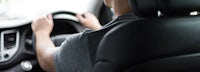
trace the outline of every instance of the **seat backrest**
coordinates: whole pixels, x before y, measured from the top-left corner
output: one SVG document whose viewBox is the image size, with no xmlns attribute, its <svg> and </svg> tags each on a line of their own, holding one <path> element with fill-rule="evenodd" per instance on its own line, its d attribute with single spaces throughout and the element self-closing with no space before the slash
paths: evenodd
<svg viewBox="0 0 200 72">
<path fill-rule="evenodd" d="M 94 72 L 199 72 L 200 70 L 200 16 L 192 16 L 189 14 L 193 11 L 200 11 L 200 0 L 130 0 L 133 10 L 137 16 L 143 17 L 144 19 L 117 26 L 111 30 L 106 34 L 101 42 L 97 51 L 96 63 L 93 69 Z M 158 16 L 158 10 L 163 14 L 160 16 Z"/>
</svg>

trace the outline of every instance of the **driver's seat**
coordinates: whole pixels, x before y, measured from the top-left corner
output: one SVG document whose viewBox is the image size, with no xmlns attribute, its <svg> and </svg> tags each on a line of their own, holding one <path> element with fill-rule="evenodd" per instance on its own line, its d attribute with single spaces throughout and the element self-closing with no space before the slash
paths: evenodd
<svg viewBox="0 0 200 72">
<path fill-rule="evenodd" d="M 130 0 L 134 13 L 139 16 L 145 19 L 131 22 L 126 24 L 120 25 L 111 30 L 106 34 L 101 42 L 97 51 L 96 62 L 93 69 L 93 72 L 199 72 L 200 70 L 200 16 L 196 15 L 190 15 L 191 12 L 194 11 L 198 14 L 200 10 L 200 0 Z M 158 11 L 161 13 L 158 15 Z"/>
</svg>

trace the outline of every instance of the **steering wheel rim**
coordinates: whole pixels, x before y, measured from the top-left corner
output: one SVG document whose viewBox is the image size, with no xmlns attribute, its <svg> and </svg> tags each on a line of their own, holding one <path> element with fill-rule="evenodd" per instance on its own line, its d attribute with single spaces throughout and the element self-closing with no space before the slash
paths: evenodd
<svg viewBox="0 0 200 72">
<path fill-rule="evenodd" d="M 75 13 L 74 12 L 70 12 L 70 11 L 58 11 L 58 12 L 54 12 L 54 13 L 52 13 L 53 19 L 56 15 L 59 15 L 59 14 L 67 14 L 67 15 L 72 15 L 72 16 L 75 16 L 78 15 Z M 36 37 L 34 33 L 32 34 L 32 46 L 34 48 L 34 52 L 36 47 Z M 34 53 L 35 53 L 35 52 Z"/>
<path fill-rule="evenodd" d="M 68 11 L 60 11 L 52 13 L 53 17 L 60 14 L 65 14 L 74 16 L 78 15 L 76 13 Z"/>
</svg>

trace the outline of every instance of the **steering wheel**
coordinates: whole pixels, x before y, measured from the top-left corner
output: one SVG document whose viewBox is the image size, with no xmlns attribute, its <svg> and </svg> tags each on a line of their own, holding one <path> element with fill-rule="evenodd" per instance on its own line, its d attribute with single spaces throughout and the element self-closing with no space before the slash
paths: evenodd
<svg viewBox="0 0 200 72">
<path fill-rule="evenodd" d="M 77 23 L 75 24 L 71 24 L 73 28 L 74 27 L 77 31 L 78 32 L 67 33 L 69 34 L 63 34 L 63 33 L 61 34 L 57 33 L 59 34 L 51 35 L 52 42 L 53 41 L 55 45 L 56 46 L 60 46 L 60 44 L 64 41 L 66 37 L 74 33 L 77 33 L 83 31 L 85 28 L 77 21 L 70 20 L 68 19 L 63 19 L 66 20 L 71 23 Z M 55 19 L 55 16 L 62 14 L 70 15 L 75 17 L 76 15 L 77 14 L 69 11 L 59 11 L 57 12 L 52 13 L 52 15 L 54 19 L 54 27 L 57 25 L 56 20 L 61 20 L 59 19 Z M 33 36 L 32 37 L 33 43 L 32 44 L 33 48 L 36 48 L 36 41 L 35 36 L 36 35 L 32 34 Z M 54 30 L 53 28 L 53 30 L 52 33 Z"/>
</svg>

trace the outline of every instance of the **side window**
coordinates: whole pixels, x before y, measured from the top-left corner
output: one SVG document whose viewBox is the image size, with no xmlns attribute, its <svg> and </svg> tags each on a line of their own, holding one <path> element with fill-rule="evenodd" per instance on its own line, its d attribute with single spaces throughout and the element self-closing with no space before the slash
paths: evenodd
<svg viewBox="0 0 200 72">
<path fill-rule="evenodd" d="M 104 5 L 103 4 L 100 10 L 99 16 L 99 20 L 102 25 L 104 25 L 111 21 L 113 16 L 113 11 L 109 8 Z"/>
</svg>

